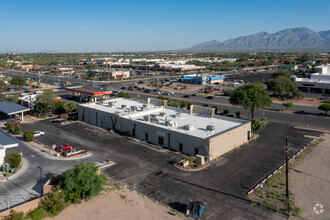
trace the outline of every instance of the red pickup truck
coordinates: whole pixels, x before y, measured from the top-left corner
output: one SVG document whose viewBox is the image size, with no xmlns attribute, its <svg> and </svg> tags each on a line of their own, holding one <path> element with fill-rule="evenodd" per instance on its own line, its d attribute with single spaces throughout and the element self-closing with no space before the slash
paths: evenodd
<svg viewBox="0 0 330 220">
<path fill-rule="evenodd" d="M 57 147 L 54 149 L 58 152 L 63 152 L 74 148 L 74 145 L 62 145 Z"/>
</svg>

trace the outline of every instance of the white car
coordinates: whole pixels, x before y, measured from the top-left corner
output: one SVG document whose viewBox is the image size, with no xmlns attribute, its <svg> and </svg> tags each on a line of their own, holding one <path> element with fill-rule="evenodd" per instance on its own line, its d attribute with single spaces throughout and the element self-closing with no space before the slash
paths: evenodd
<svg viewBox="0 0 330 220">
<path fill-rule="evenodd" d="M 39 137 L 37 136 L 45 135 L 45 132 L 41 131 L 34 131 L 34 137 Z"/>
<path fill-rule="evenodd" d="M 39 90 L 34 92 L 37 94 L 40 94 L 44 92 L 45 91 Z"/>
<path fill-rule="evenodd" d="M 54 92 L 60 91 L 57 89 L 53 89 Z"/>
</svg>

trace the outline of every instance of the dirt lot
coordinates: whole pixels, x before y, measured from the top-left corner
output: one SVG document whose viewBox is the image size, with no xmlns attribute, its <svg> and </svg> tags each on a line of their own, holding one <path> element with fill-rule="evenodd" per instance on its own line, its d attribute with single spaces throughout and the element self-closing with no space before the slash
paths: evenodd
<svg viewBox="0 0 330 220">
<path fill-rule="evenodd" d="M 330 161 L 330 134 L 325 134 L 323 138 L 325 141 L 320 144 L 295 167 L 293 172 L 290 173 L 291 185 L 290 189 L 294 195 L 296 199 L 296 205 L 303 209 L 302 217 L 305 219 L 330 219 L 330 177 L 329 173 Z"/>
<path fill-rule="evenodd" d="M 171 210 L 137 193 L 126 188 L 118 190 L 109 192 L 103 192 L 102 194 L 91 200 L 80 204 L 70 206 L 54 218 L 46 218 L 46 220 L 54 219 L 57 220 L 65 219 L 76 220 L 92 219 L 96 220 L 101 219 L 121 219 L 119 220 L 133 219 L 183 219 L 183 215 L 180 217 L 176 216 Z"/>
</svg>

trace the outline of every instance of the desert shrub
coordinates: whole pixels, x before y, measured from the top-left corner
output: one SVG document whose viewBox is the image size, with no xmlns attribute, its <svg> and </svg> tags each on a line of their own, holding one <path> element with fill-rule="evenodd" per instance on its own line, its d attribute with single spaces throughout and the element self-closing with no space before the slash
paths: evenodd
<svg viewBox="0 0 330 220">
<path fill-rule="evenodd" d="M 60 188 L 64 190 L 62 191 L 67 195 L 74 198 L 78 195 L 80 199 L 89 199 L 96 195 L 103 190 L 104 183 L 106 185 L 107 178 L 103 175 L 98 175 L 97 173 L 98 167 L 91 163 L 85 164 L 87 163 L 81 163 L 70 169 L 65 172 L 63 177 L 59 184 Z M 67 199 L 68 201 L 68 196 Z"/>
<path fill-rule="evenodd" d="M 41 205 L 40 208 L 42 208 L 48 212 L 51 216 L 54 216 L 61 212 L 67 205 L 66 201 L 65 200 L 65 194 L 64 192 L 57 189 L 57 190 L 50 194 L 45 196 L 44 200 Z"/>
<path fill-rule="evenodd" d="M 39 206 L 39 207 L 32 211 L 28 213 L 27 217 L 30 219 L 36 220 L 40 220 L 47 216 L 47 210 L 46 210 L 43 208 Z"/>
<path fill-rule="evenodd" d="M 20 125 L 16 125 L 13 129 L 13 133 L 16 135 L 19 135 L 21 132 L 21 126 Z"/>
<path fill-rule="evenodd" d="M 34 132 L 31 130 L 27 130 L 29 131 L 25 131 L 23 136 L 24 136 L 25 141 L 28 142 L 35 140 L 34 139 Z"/>
<path fill-rule="evenodd" d="M 241 113 L 238 111 L 235 113 L 236 117 L 241 118 Z"/>
<path fill-rule="evenodd" d="M 5 163 L 8 163 L 9 164 L 11 168 L 17 168 L 20 164 L 22 160 L 22 158 L 20 154 L 18 153 L 9 153 L 11 154 L 7 154 L 5 157 Z"/>
<path fill-rule="evenodd" d="M 12 122 L 8 122 L 6 125 L 6 129 L 9 131 L 11 131 L 14 127 L 13 123 Z"/>
<path fill-rule="evenodd" d="M 18 212 L 12 209 L 10 212 L 11 213 L 7 216 L 3 217 L 4 220 L 22 220 L 26 219 L 24 217 L 24 213 L 22 212 Z"/>
</svg>

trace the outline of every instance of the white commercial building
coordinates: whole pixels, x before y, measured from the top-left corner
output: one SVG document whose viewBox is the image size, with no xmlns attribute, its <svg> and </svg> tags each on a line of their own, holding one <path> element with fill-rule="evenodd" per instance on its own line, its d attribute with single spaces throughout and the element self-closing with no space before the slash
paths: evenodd
<svg viewBox="0 0 330 220">
<path fill-rule="evenodd" d="M 316 73 L 312 73 L 309 78 L 300 78 L 294 77 L 294 83 L 297 85 L 298 89 L 304 92 L 320 93 L 325 94 L 330 94 L 330 65 L 326 65 L 324 66 L 318 66 L 314 67 L 314 69 Z"/>
<path fill-rule="evenodd" d="M 120 133 L 164 147 L 191 155 L 201 155 L 211 160 L 247 142 L 251 137 L 251 122 L 235 118 L 215 116 L 213 108 L 192 105 L 189 111 L 171 108 L 167 108 L 167 102 L 162 100 L 149 98 L 148 103 L 132 100 L 119 98 L 104 102 L 83 104 L 78 106 L 78 116 L 81 121 L 109 130 L 114 130 Z"/>
</svg>

